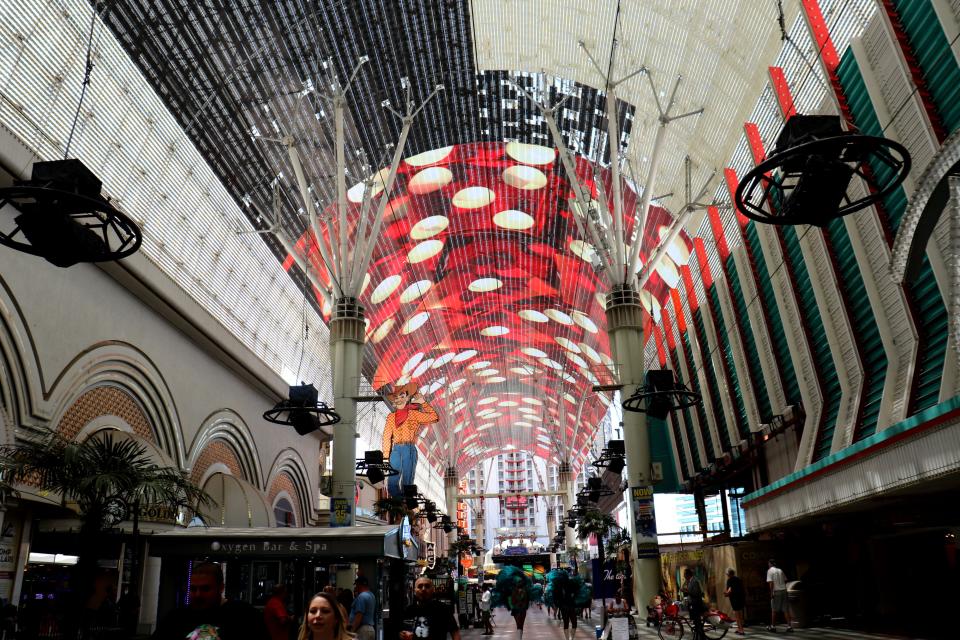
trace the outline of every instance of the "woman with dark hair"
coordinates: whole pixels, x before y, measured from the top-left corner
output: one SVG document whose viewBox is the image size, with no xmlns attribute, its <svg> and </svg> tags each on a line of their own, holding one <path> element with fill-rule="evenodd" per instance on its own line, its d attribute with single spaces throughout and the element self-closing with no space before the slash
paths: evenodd
<svg viewBox="0 0 960 640">
<path fill-rule="evenodd" d="M 351 640 L 354 636 L 347 629 L 347 615 L 334 596 L 324 592 L 315 594 L 308 604 L 304 620 L 299 632 L 297 640 Z"/>
</svg>

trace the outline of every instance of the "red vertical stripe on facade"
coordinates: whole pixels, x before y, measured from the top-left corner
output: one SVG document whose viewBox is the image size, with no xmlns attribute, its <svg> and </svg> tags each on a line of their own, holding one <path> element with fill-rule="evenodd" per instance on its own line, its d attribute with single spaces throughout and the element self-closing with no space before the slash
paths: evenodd
<svg viewBox="0 0 960 640">
<path fill-rule="evenodd" d="M 808 24 L 820 55 L 827 70 L 830 74 L 834 73 L 840 62 L 839 56 L 834 46 L 820 8 L 818 0 L 802 0 L 802 5 L 807 17 Z"/>
<path fill-rule="evenodd" d="M 772 87 L 777 98 L 781 113 L 785 120 L 796 114 L 796 110 L 793 98 L 783 70 L 781 67 L 772 66 L 768 68 Z"/>
<path fill-rule="evenodd" d="M 705 289 L 709 289 L 713 284 L 713 280 L 703 239 L 698 237 L 694 241 L 694 249 L 697 256 L 700 269 L 701 278 L 704 284 Z"/>
<path fill-rule="evenodd" d="M 672 326 L 670 322 L 669 317 L 665 309 L 661 315 L 664 334 L 666 337 L 668 348 L 673 352 L 676 348 L 676 341 L 672 330 Z"/>
<path fill-rule="evenodd" d="M 754 163 L 757 165 L 761 164 L 766 158 L 764 145 L 758 128 L 756 124 L 751 122 L 746 122 L 744 125 L 745 134 L 753 157 Z"/>
<path fill-rule="evenodd" d="M 662 368 L 666 366 L 667 360 L 666 352 L 660 328 L 655 326 L 653 332 L 658 355 L 658 360 Z"/>
<path fill-rule="evenodd" d="M 696 295 L 689 266 L 683 265 L 679 267 L 680 274 L 686 290 L 691 313 L 695 312 L 699 307 L 699 302 Z"/>
<path fill-rule="evenodd" d="M 725 239 L 725 235 L 718 209 L 714 206 L 709 206 L 707 210 L 708 217 L 713 234 L 716 248 L 722 260 L 726 260 L 729 255 L 729 248 Z"/>
<path fill-rule="evenodd" d="M 734 169 L 728 167 L 724 169 L 723 173 L 725 182 L 727 186 L 731 201 L 735 206 L 735 195 L 738 184 L 738 178 Z M 736 214 L 738 223 L 742 229 L 751 221 L 743 214 L 738 206 L 736 209 Z"/>
<path fill-rule="evenodd" d="M 687 327 L 685 317 L 683 312 L 682 303 L 679 293 L 676 289 L 671 289 L 670 293 L 674 308 L 678 331 L 682 334 L 687 332 Z"/>
</svg>

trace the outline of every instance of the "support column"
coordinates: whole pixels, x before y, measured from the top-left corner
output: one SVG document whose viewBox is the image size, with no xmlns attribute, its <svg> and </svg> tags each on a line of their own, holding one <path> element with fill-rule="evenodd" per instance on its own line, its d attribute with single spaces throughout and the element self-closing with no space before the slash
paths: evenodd
<svg viewBox="0 0 960 640">
<path fill-rule="evenodd" d="M 447 509 L 447 513 L 451 520 L 454 526 L 453 530 L 448 535 L 448 543 L 452 545 L 457 539 L 458 533 L 456 517 L 457 507 L 457 499 L 459 487 L 459 478 L 458 473 L 455 467 L 451 466 L 446 469 L 444 477 L 444 482 L 445 498 Z"/>
<path fill-rule="evenodd" d="M 358 305 L 355 298 L 344 297 L 336 301 L 329 326 L 332 361 L 334 406 L 342 421 L 334 425 L 332 493 L 330 520 L 331 526 L 353 526 L 355 521 L 356 445 L 356 399 L 359 394 L 359 386 L 365 331 L 363 308 Z"/>
<path fill-rule="evenodd" d="M 552 506 L 548 506 L 546 510 L 546 523 L 548 542 L 548 547 L 552 547 L 554 538 L 556 534 L 556 511 Z M 556 568 L 557 564 L 556 557 L 556 553 L 552 552 L 549 555 L 550 558 L 551 568 Z M 547 500 L 553 500 L 552 496 L 551 498 L 547 498 Z"/>
<path fill-rule="evenodd" d="M 562 500 L 565 518 L 569 517 L 569 514 L 575 503 L 574 494 L 574 486 L 572 468 L 568 461 L 564 461 L 559 464 L 558 470 L 559 484 L 561 491 L 563 491 Z M 572 558 L 576 551 L 576 539 L 575 530 L 563 524 L 565 536 L 565 549 L 568 555 Z"/>
<path fill-rule="evenodd" d="M 632 542 L 630 554 L 633 568 L 633 582 L 634 600 L 640 607 L 658 593 L 660 583 L 659 557 L 638 558 L 638 538 L 633 501 L 633 489 L 653 488 L 650 476 L 650 448 L 647 428 L 646 413 L 624 412 L 624 439 L 628 493 L 626 497 L 630 533 Z M 606 305 L 607 327 L 611 347 L 623 389 L 621 393 L 628 394 L 644 383 L 644 365 L 642 311 L 639 294 L 630 284 L 615 285 L 607 297 Z"/>
</svg>

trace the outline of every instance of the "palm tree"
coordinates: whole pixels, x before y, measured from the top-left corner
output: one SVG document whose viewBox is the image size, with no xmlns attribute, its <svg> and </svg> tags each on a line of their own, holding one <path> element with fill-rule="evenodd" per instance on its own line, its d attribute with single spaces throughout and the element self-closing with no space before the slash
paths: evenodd
<svg viewBox="0 0 960 640">
<path fill-rule="evenodd" d="M 160 505 L 177 511 L 182 508 L 195 509 L 200 505 L 213 504 L 211 497 L 184 476 L 178 469 L 156 465 L 151 460 L 144 445 L 129 439 L 115 439 L 110 431 L 94 435 L 81 442 L 76 442 L 51 429 L 42 429 L 35 435 L 17 444 L 0 447 L 0 475 L 5 483 L 21 483 L 61 496 L 65 503 L 75 503 L 81 525 L 78 541 L 80 553 L 76 571 L 79 600 L 76 604 L 78 609 L 84 605 L 92 587 L 96 572 L 97 552 L 104 532 L 130 517 L 137 518 L 140 506 Z"/>
<path fill-rule="evenodd" d="M 585 540 L 592 534 L 597 536 L 598 556 L 602 576 L 605 559 L 605 540 L 612 531 L 620 529 L 615 519 L 610 515 L 594 508 L 585 512 L 581 517 L 578 524 L 577 534 L 579 539 Z M 606 611 L 606 604 L 605 593 L 601 587 L 604 611 Z M 602 585 L 593 585 L 597 588 Z"/>
</svg>

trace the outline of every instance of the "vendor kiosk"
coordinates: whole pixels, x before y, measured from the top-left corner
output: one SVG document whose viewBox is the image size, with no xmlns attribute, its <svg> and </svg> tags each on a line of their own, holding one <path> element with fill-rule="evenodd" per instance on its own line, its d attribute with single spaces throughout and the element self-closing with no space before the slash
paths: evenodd
<svg viewBox="0 0 960 640">
<path fill-rule="evenodd" d="M 353 589 L 352 576 L 347 584 L 337 584 L 337 571 L 356 565 L 358 574 L 367 577 L 378 604 L 378 638 L 395 638 L 402 620 L 390 617 L 399 618 L 406 603 L 404 585 L 411 580 L 418 552 L 418 545 L 407 524 L 382 526 L 360 526 L 336 528 L 188 528 L 157 534 L 150 538 L 149 554 L 162 559 L 158 595 L 157 620 L 171 610 L 187 604 L 189 577 L 194 562 L 209 561 L 220 563 L 224 571 L 226 597 L 262 607 L 277 583 L 287 584 L 290 595 L 288 605 L 296 620 L 301 621 L 308 598 L 328 585 Z"/>
</svg>

